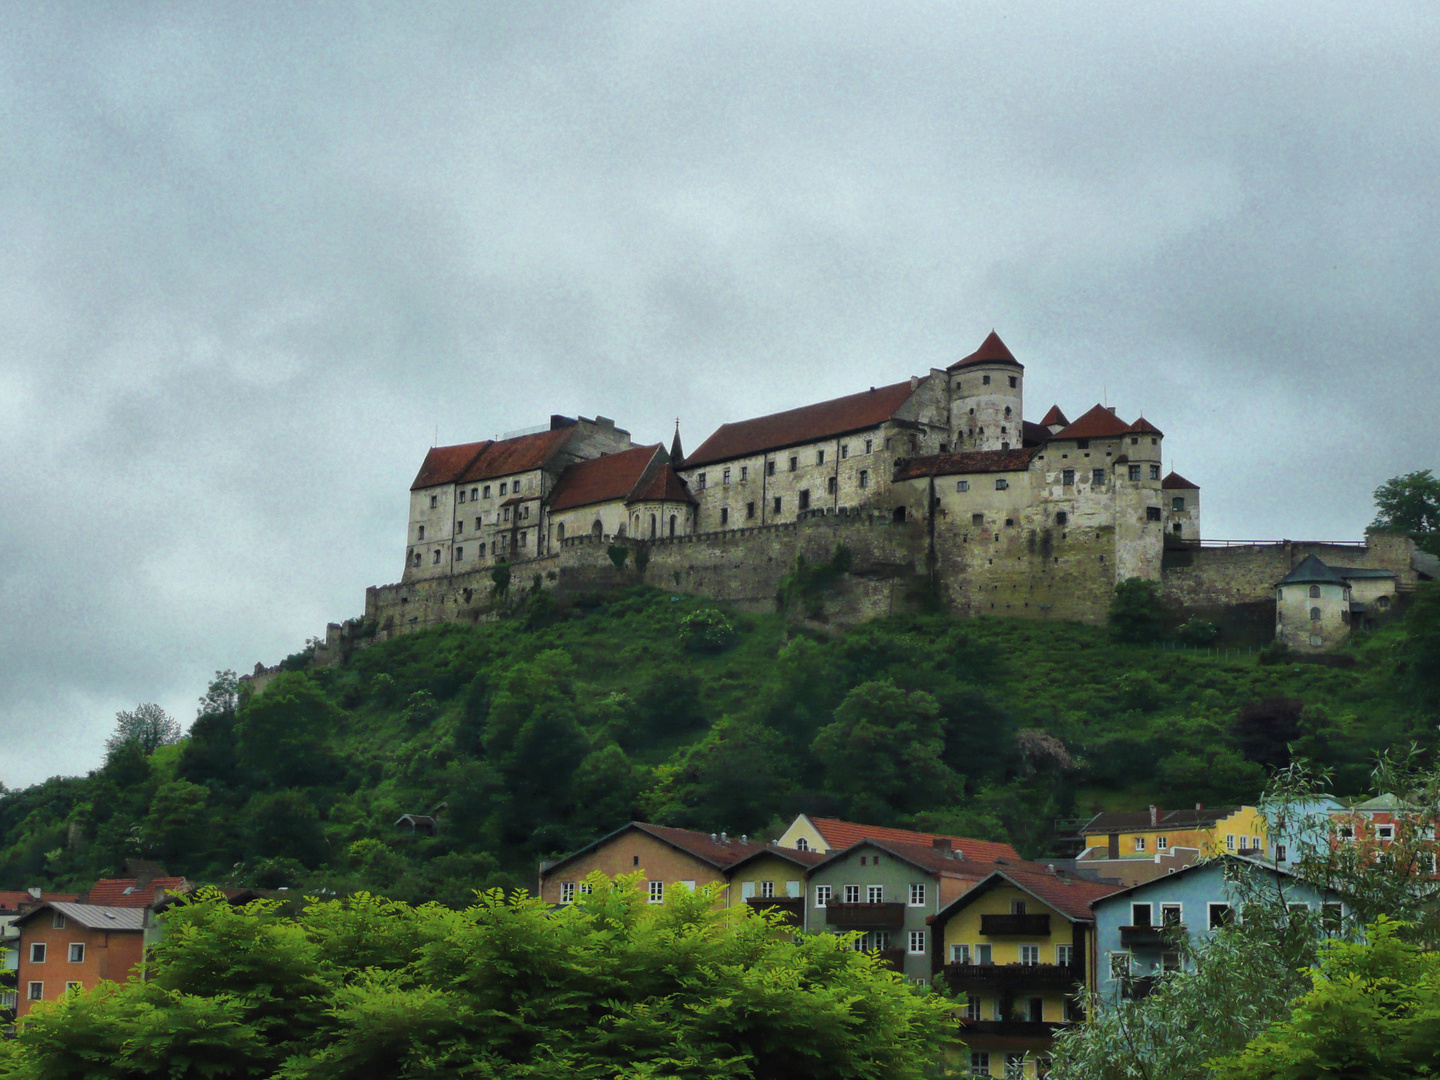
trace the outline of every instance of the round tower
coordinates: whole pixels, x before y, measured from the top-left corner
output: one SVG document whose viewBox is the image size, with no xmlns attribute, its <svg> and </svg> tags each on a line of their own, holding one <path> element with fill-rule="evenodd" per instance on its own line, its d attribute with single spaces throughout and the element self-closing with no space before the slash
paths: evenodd
<svg viewBox="0 0 1440 1080">
<path fill-rule="evenodd" d="M 1023 446 L 1023 367 L 1013 356 L 993 329 L 978 350 L 948 368 L 952 449 L 956 451 L 1017 449 Z"/>
</svg>

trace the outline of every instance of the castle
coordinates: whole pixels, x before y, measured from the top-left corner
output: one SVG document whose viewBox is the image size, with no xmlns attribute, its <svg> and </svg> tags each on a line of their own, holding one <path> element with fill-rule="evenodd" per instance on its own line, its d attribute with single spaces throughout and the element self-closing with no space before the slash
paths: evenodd
<svg viewBox="0 0 1440 1080">
<path fill-rule="evenodd" d="M 1359 617 L 1370 617 L 1440 569 L 1403 537 L 1371 535 L 1359 543 L 1291 542 L 1237 544 L 1202 540 L 1199 486 L 1173 472 L 1162 475 L 1163 431 L 1144 417 L 1129 421 L 1098 403 L 1072 421 L 1055 405 L 1036 423 L 1024 420 L 1024 368 L 993 331 L 976 351 L 945 368 L 850 395 L 720 427 L 686 456 L 677 427 L 671 446 L 639 445 L 610 419 L 553 417 L 547 427 L 497 440 L 431 448 L 412 486 L 403 575 L 399 583 L 368 589 L 365 622 L 381 639 L 434 623 L 489 618 L 518 587 L 584 592 L 611 587 L 623 576 L 760 610 L 773 608 L 777 589 L 799 559 L 824 564 L 841 545 L 849 556 L 841 585 L 827 601 L 827 616 L 843 623 L 904 609 L 920 596 L 962 615 L 999 614 L 1103 621 L 1116 584 L 1133 576 L 1157 582 L 1169 602 L 1201 612 L 1247 607 L 1296 648 L 1331 648 Z M 1321 591 L 1320 602 L 1290 613 L 1286 596 Z"/>
</svg>

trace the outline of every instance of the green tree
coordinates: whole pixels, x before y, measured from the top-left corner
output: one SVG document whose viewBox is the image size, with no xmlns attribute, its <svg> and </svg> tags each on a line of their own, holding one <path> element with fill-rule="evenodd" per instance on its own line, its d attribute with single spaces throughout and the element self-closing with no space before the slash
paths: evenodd
<svg viewBox="0 0 1440 1080">
<path fill-rule="evenodd" d="M 1415 538 L 1419 546 L 1433 554 L 1440 555 L 1440 479 L 1433 476 L 1429 469 L 1391 478 L 1373 492 L 1378 514 L 1369 529 L 1376 531 L 1405 533 Z"/>
<path fill-rule="evenodd" d="M 204 848 L 210 838 L 206 827 L 206 807 L 210 793 L 206 787 L 181 779 L 159 785 L 151 800 L 144 830 L 151 849 L 158 858 L 172 864 Z"/>
<path fill-rule="evenodd" d="M 237 762 L 252 784 L 259 787 L 297 787 L 333 781 L 341 772 L 327 742 L 340 726 L 344 714 L 305 673 L 285 673 L 275 679 L 262 694 L 255 695 L 239 708 L 235 729 Z"/>
<path fill-rule="evenodd" d="M 162 708 L 154 703 L 142 703 L 133 710 L 117 712 L 116 717 L 116 729 L 105 743 L 107 752 L 112 753 L 127 743 L 134 743 L 147 757 L 161 746 L 178 743 L 183 735 L 181 725 Z"/>
<path fill-rule="evenodd" d="M 1114 640 L 1130 643 L 1146 643 L 1158 639 L 1162 626 L 1163 616 L 1159 595 L 1159 582 L 1132 577 L 1117 584 L 1108 613 L 1108 625 Z"/>
<path fill-rule="evenodd" d="M 1432 707 L 1440 707 L 1440 582 L 1430 582 L 1418 588 L 1412 598 L 1404 619 L 1405 638 L 1396 647 L 1398 667 L 1424 702 Z"/>
</svg>

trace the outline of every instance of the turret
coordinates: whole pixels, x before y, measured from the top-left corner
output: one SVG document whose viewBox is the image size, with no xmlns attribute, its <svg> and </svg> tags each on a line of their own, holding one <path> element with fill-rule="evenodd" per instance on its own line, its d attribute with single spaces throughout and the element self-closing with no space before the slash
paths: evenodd
<svg viewBox="0 0 1440 1080">
<path fill-rule="evenodd" d="M 953 444 L 957 450 L 998 450 L 1016 448 L 1023 446 L 1023 368 L 993 330 L 978 349 L 948 368 L 950 399 L 950 426 Z"/>
</svg>

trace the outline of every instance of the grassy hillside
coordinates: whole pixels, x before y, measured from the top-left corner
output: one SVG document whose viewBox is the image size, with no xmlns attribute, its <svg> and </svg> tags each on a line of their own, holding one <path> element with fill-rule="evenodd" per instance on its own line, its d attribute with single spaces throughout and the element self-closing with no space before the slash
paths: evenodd
<svg viewBox="0 0 1440 1080">
<path fill-rule="evenodd" d="M 1105 807 L 1252 800 L 1289 746 L 1333 769 L 1340 792 L 1362 790 L 1374 753 L 1399 742 L 1435 742 L 1435 718 L 1418 702 L 1400 657 L 1410 640 L 1399 625 L 1366 637 L 1352 649 L 1350 668 L 1261 662 L 1256 656 L 1114 644 L 1102 628 L 999 619 L 897 618 L 825 634 L 798 629 L 780 617 L 728 613 L 706 602 L 642 588 L 616 601 L 557 611 L 542 597 L 512 620 L 476 627 L 442 627 L 370 647 L 339 669 L 284 674 L 261 695 L 234 697 L 220 680 L 184 741 L 147 756 L 133 745 L 122 747 L 90 776 L 56 780 L 0 797 L 0 886 L 82 886 L 131 855 L 159 859 L 194 879 L 343 890 L 366 886 L 403 898 L 464 901 L 473 887 L 531 884 L 537 859 L 578 846 L 633 817 L 769 837 L 798 809 L 1010 839 L 1030 855 L 1047 850 L 1053 820 Z M 403 812 L 425 812 L 443 801 L 439 836 L 415 841 L 392 826 Z"/>
</svg>

